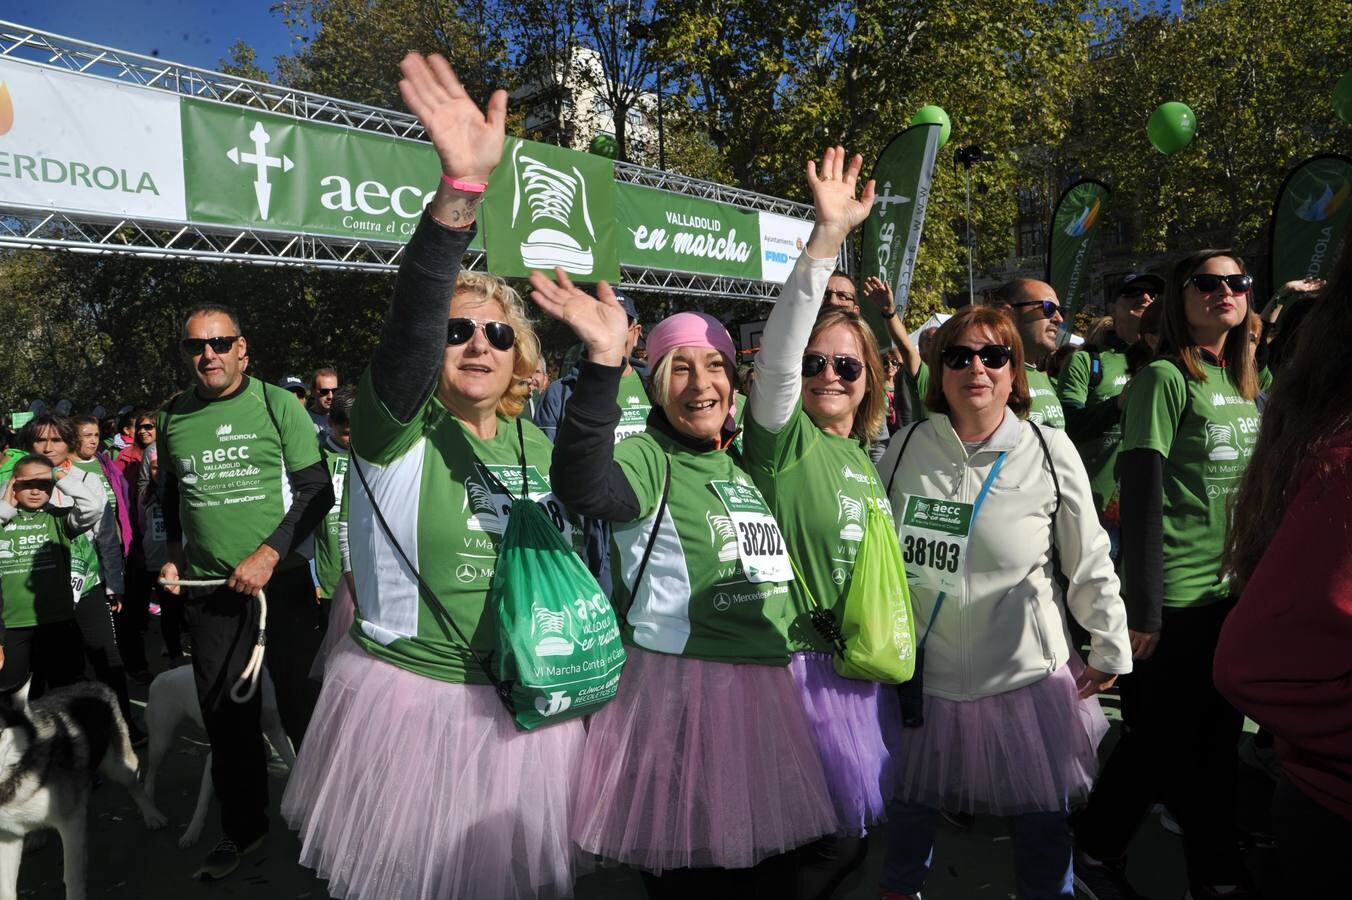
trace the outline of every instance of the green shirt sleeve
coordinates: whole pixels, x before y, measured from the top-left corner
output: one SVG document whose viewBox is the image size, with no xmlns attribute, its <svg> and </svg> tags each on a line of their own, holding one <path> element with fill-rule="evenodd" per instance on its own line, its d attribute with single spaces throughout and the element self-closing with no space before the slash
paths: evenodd
<svg viewBox="0 0 1352 900">
<path fill-rule="evenodd" d="M 1167 458 L 1170 454 L 1175 436 L 1187 402 L 1187 385 L 1184 375 L 1171 360 L 1156 360 L 1136 375 L 1122 415 L 1122 452 L 1138 449 L 1152 449 Z"/>
<path fill-rule="evenodd" d="M 296 402 L 294 396 L 282 389 L 262 384 L 263 390 L 270 392 L 269 401 L 276 417 L 280 433 L 284 465 L 287 472 L 296 472 L 320 462 L 322 458 L 313 423 L 302 405 Z"/>
<path fill-rule="evenodd" d="M 773 433 L 761 425 L 752 416 L 745 419 L 744 444 L 743 450 L 748 468 L 771 474 L 779 473 L 805 458 L 813 443 L 820 438 L 820 432 L 805 413 L 799 400 L 784 427 Z"/>
<path fill-rule="evenodd" d="M 1270 391 L 1274 380 L 1273 372 L 1265 365 L 1258 373 L 1258 381 L 1260 390 L 1265 391 Z"/>
<path fill-rule="evenodd" d="M 1062 370 L 1057 385 L 1057 394 L 1061 403 L 1082 408 L 1086 406 L 1089 394 L 1089 389 L 1091 362 L 1091 354 L 1085 351 L 1077 351 L 1070 356 Z"/>
<path fill-rule="evenodd" d="M 640 510 L 636 519 L 641 519 L 654 513 L 660 502 L 667 475 L 668 462 L 665 451 L 649 433 L 644 433 L 620 442 L 614 449 L 614 460 L 620 467 L 638 499 Z"/>
<path fill-rule="evenodd" d="M 431 419 L 441 407 L 434 394 L 408 423 L 400 422 L 386 406 L 375 390 L 369 368 L 359 380 L 357 397 L 351 415 L 351 449 L 362 458 L 380 465 L 386 465 L 407 453 L 424 434 Z"/>
</svg>

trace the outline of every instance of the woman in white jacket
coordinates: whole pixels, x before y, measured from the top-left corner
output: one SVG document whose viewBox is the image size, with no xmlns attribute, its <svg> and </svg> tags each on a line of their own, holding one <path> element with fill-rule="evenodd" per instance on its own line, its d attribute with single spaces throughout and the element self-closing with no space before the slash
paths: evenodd
<svg viewBox="0 0 1352 900">
<path fill-rule="evenodd" d="M 924 400 L 931 418 L 896 434 L 878 467 L 894 511 L 908 574 L 922 653 L 915 681 L 903 689 L 904 718 L 901 785 L 889 809 L 889 845 L 883 881 L 884 900 L 918 896 L 929 868 L 935 824 L 940 810 L 1012 816 L 1018 890 L 1024 900 L 1073 897 L 1072 844 L 1067 817 L 1071 806 L 1087 797 L 1096 771 L 1096 748 L 1108 725 L 1094 697 L 1132 667 L 1124 606 L 1083 465 L 1065 433 L 1026 423 L 1029 398 L 1018 334 L 1004 314 L 986 307 L 967 307 L 942 326 L 930 351 L 930 369 L 937 373 Z M 1087 667 L 1067 638 L 1066 609 L 1092 636 Z M 1058 583 L 1057 561 L 1069 590 Z"/>
</svg>

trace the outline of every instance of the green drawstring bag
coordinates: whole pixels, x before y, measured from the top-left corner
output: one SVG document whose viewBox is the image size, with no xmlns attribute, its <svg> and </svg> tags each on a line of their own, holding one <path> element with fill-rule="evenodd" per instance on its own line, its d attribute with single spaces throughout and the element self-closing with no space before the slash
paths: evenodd
<svg viewBox="0 0 1352 900">
<path fill-rule="evenodd" d="M 529 499 L 517 498 L 512 501 L 490 588 L 490 604 L 498 615 L 497 650 L 491 661 L 502 692 L 510 692 L 510 707 L 519 728 L 527 730 L 595 712 L 616 694 L 625 657 L 616 616 L 597 582 L 539 504 Z"/>
<path fill-rule="evenodd" d="M 892 523 L 875 501 L 867 504 L 865 529 L 855 560 L 842 609 L 840 628 L 845 653 L 837 653 L 833 660 L 834 670 L 843 677 L 897 684 L 910 680 L 915 670 L 917 648 L 909 589 L 901 552 Z"/>
</svg>

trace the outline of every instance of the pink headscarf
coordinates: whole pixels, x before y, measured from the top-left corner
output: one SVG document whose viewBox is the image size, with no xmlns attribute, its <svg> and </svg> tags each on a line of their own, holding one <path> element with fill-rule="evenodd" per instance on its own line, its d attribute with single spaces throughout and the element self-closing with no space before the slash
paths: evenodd
<svg viewBox="0 0 1352 900">
<path fill-rule="evenodd" d="M 698 312 L 680 312 L 666 318 L 653 328 L 646 341 L 649 363 L 653 368 L 673 349 L 684 346 L 710 348 L 720 351 L 730 360 L 736 361 L 735 345 L 724 325 L 712 316 Z"/>
</svg>

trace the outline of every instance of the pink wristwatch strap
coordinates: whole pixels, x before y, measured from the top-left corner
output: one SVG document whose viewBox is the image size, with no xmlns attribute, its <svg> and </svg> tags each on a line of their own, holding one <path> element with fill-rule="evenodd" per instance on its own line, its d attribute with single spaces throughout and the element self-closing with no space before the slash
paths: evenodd
<svg viewBox="0 0 1352 900">
<path fill-rule="evenodd" d="M 443 174 L 442 179 L 446 184 L 454 189 L 468 193 L 481 194 L 486 190 L 487 185 L 483 183 L 461 181 Z"/>
</svg>

